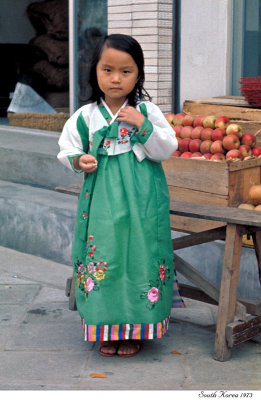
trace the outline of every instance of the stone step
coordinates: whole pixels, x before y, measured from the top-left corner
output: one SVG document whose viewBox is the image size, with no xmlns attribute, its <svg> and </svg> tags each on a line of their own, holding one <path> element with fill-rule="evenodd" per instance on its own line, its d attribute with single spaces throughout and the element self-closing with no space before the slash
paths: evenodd
<svg viewBox="0 0 261 400">
<path fill-rule="evenodd" d="M 77 183 L 81 183 L 83 178 L 83 174 L 76 174 L 65 167 L 58 161 L 57 156 L 59 149 L 58 143 L 59 133 L 56 132 L 0 125 L 0 180 L 4 180 L 13 182 L 26 184 L 53 189 L 57 186 L 60 186 Z"/>
<path fill-rule="evenodd" d="M 5 247 L 11 248 L 26 253 L 31 254 L 52 260 L 60 263 L 71 265 L 71 254 L 74 228 L 78 197 L 56 192 L 52 190 L 4 181 L 0 181 L 0 244 Z"/>
</svg>

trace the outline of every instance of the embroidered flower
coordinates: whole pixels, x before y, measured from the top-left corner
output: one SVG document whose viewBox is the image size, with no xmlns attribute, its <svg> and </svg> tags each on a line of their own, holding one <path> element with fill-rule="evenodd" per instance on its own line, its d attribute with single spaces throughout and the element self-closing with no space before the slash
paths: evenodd
<svg viewBox="0 0 261 400">
<path fill-rule="evenodd" d="M 102 270 L 99 270 L 97 271 L 92 275 L 99 281 L 105 279 L 106 275 L 105 274 Z"/>
<path fill-rule="evenodd" d="M 94 253 L 91 251 L 88 253 L 90 257 L 93 257 Z"/>
<path fill-rule="evenodd" d="M 160 265 L 160 269 L 159 273 L 160 275 L 160 279 L 163 280 L 166 278 L 166 269 L 164 265 Z"/>
<path fill-rule="evenodd" d="M 157 288 L 156 287 L 152 287 L 148 292 L 147 296 L 149 300 L 153 303 L 157 302 L 159 299 L 159 292 Z"/>
<path fill-rule="evenodd" d="M 84 265 L 82 264 L 80 264 L 79 268 L 78 266 L 78 271 L 76 271 L 82 275 L 86 272 L 86 269 Z"/>
<path fill-rule="evenodd" d="M 85 194 L 86 199 L 89 195 L 89 193 L 87 191 Z"/>
<path fill-rule="evenodd" d="M 85 220 L 87 216 L 86 212 L 83 212 L 83 217 Z"/>
<path fill-rule="evenodd" d="M 90 274 L 92 274 L 96 269 L 96 268 L 93 262 L 89 262 L 88 266 L 87 267 L 89 275 Z"/>
<path fill-rule="evenodd" d="M 144 130 L 141 132 L 144 137 L 146 135 L 146 131 Z"/>
<path fill-rule="evenodd" d="M 90 277 L 88 278 L 87 278 L 85 286 L 86 291 L 89 292 L 93 289 L 94 285 L 94 282 L 92 278 Z"/>
<path fill-rule="evenodd" d="M 120 130 L 121 136 L 126 136 L 129 132 L 129 130 L 125 128 L 121 128 Z"/>
<path fill-rule="evenodd" d="M 126 143 L 126 140 L 122 139 L 124 140 L 121 140 L 121 143 L 124 144 Z"/>
<path fill-rule="evenodd" d="M 108 139 L 105 144 L 105 146 L 109 146 L 111 143 Z"/>
<path fill-rule="evenodd" d="M 93 239 L 93 235 L 90 235 L 88 240 L 91 241 Z"/>
</svg>

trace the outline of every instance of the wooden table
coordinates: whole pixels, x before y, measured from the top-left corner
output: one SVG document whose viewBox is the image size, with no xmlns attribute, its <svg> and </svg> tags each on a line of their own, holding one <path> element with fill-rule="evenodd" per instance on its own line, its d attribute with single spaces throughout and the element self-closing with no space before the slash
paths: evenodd
<svg viewBox="0 0 261 400">
<path fill-rule="evenodd" d="M 241 253 L 242 241 L 242 236 L 246 234 L 252 234 L 257 260 L 259 275 L 259 280 L 261 284 L 261 213 L 255 211 L 251 211 L 230 207 L 214 206 L 185 202 L 171 201 L 170 206 L 170 214 L 224 222 L 226 226 L 198 233 L 190 234 L 179 238 L 173 239 L 173 247 L 174 251 L 180 249 L 220 239 L 225 240 L 225 245 L 220 290 L 211 282 L 180 257 L 174 254 L 176 270 L 196 285 L 202 291 L 198 291 L 192 288 L 185 288 L 187 297 L 198 298 L 200 300 L 218 303 L 218 311 L 214 355 L 214 359 L 221 361 L 225 361 L 230 358 L 232 347 L 261 334 L 261 302 L 242 299 L 237 299 L 237 292 Z"/>
<path fill-rule="evenodd" d="M 236 345 L 261 334 L 261 302 L 253 300 L 237 299 L 237 292 L 242 242 L 242 236 L 246 234 L 252 235 L 256 253 L 260 284 L 261 282 L 261 212 L 244 210 L 231 207 L 225 207 L 186 202 L 170 201 L 170 214 L 201 219 L 224 222 L 224 226 L 203 232 L 190 234 L 172 240 L 174 251 L 192 246 L 217 240 L 225 240 L 225 245 L 220 289 L 203 275 L 180 257 L 174 253 L 175 266 L 178 272 L 197 286 L 180 285 L 181 295 L 214 304 L 218 304 L 218 311 L 214 352 L 214 360 L 225 361 L 231 357 L 231 349 Z M 80 191 L 79 185 L 72 185 L 65 187 L 56 187 L 57 191 L 78 196 Z M 73 310 L 75 304 L 74 293 L 67 288 L 67 295 L 71 296 L 70 303 Z"/>
</svg>

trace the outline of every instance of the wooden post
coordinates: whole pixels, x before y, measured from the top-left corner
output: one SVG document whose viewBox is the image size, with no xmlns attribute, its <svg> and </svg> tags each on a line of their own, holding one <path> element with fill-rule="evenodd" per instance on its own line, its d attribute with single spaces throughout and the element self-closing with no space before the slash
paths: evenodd
<svg viewBox="0 0 261 400">
<path fill-rule="evenodd" d="M 214 358 L 219 361 L 225 361 L 229 359 L 232 351 L 228 348 L 225 333 L 227 324 L 233 322 L 235 313 L 236 303 L 236 298 L 240 265 L 242 241 L 242 232 L 240 231 L 240 227 L 234 224 L 228 224 L 226 232 L 225 250 L 224 254 L 222 274 L 221 282 L 218 312 L 216 332 Z"/>
</svg>

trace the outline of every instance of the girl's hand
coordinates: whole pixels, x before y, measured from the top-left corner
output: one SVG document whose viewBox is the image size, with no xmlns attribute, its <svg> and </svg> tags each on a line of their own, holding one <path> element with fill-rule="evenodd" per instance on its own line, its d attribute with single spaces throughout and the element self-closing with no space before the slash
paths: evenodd
<svg viewBox="0 0 261 400">
<path fill-rule="evenodd" d="M 129 124 L 134 125 L 135 125 L 139 130 L 142 125 L 145 119 L 144 115 L 142 114 L 137 110 L 133 107 L 128 105 L 122 109 L 121 110 L 118 115 L 117 120 L 117 121 L 121 122 L 125 122 Z"/>
<path fill-rule="evenodd" d="M 75 169 L 79 169 L 87 173 L 91 173 L 95 171 L 96 170 L 98 165 L 97 160 L 94 156 L 87 154 L 85 154 L 79 157 L 75 157 L 73 160 L 73 162 Z"/>
</svg>

